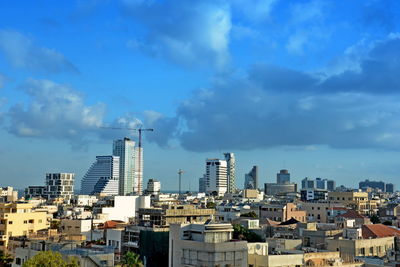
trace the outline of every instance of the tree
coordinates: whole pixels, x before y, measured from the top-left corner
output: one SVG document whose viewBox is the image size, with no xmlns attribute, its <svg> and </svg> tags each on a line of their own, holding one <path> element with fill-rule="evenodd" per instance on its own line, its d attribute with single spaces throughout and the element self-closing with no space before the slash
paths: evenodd
<svg viewBox="0 0 400 267">
<path fill-rule="evenodd" d="M 370 217 L 370 221 L 374 224 L 379 224 L 380 222 L 380 220 L 378 216 L 377 215 L 373 215 Z"/>
<path fill-rule="evenodd" d="M 47 251 L 44 251 L 40 252 L 36 255 L 28 260 L 23 264 L 23 267 L 39 267 L 37 266 L 44 267 L 79 267 L 79 265 L 76 258 L 74 257 L 70 257 L 68 261 L 64 260 L 59 252 Z"/>
<path fill-rule="evenodd" d="M 214 202 L 207 202 L 206 207 L 209 209 L 215 209 L 216 205 Z"/>
<path fill-rule="evenodd" d="M 233 238 L 241 240 L 245 240 L 249 242 L 262 242 L 262 240 L 261 236 L 260 236 L 254 232 L 251 231 L 243 226 L 239 224 L 234 224 L 236 225 L 233 225 L 234 232 L 233 233 Z"/>
<path fill-rule="evenodd" d="M 244 217 L 257 218 L 257 215 L 255 211 L 249 211 L 251 212 L 241 214 L 240 217 Z"/>
<path fill-rule="evenodd" d="M 124 254 L 124 255 L 121 262 L 122 264 L 122 266 L 133 267 L 139 267 L 143 266 L 143 265 L 139 257 L 139 255 L 129 251 Z"/>
<path fill-rule="evenodd" d="M 13 261 L 13 259 L 11 255 L 7 254 L 2 251 L 0 251 L 0 266 L 11 266 L 11 264 Z"/>
</svg>

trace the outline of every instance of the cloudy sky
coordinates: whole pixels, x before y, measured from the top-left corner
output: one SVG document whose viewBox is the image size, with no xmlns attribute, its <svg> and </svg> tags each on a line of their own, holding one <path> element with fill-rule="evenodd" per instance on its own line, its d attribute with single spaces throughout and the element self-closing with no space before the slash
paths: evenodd
<svg viewBox="0 0 400 267">
<path fill-rule="evenodd" d="M 184 187 L 197 190 L 206 157 L 222 157 L 222 152 L 235 152 L 237 159 L 238 186 L 243 187 L 244 175 L 254 165 L 259 165 L 262 183 L 275 180 L 276 172 L 283 167 L 289 169 L 295 182 L 305 177 L 324 177 L 336 180 L 338 184 L 354 186 L 363 178 L 376 179 L 397 183 L 400 175 L 400 2 L 396 0 L 335 0 L 189 0 L 3 1 L 0 5 L 0 178 L 2 186 L 11 185 L 18 188 L 42 184 L 46 172 L 76 172 L 78 189 L 82 177 L 97 155 L 111 154 L 112 139 L 126 136 L 137 137 L 131 132 L 102 129 L 101 126 L 134 127 L 141 125 L 155 129 L 154 133 L 145 133 L 145 179 L 154 178 L 161 180 L 164 189 L 176 189 L 177 169 L 184 169 Z"/>
</svg>

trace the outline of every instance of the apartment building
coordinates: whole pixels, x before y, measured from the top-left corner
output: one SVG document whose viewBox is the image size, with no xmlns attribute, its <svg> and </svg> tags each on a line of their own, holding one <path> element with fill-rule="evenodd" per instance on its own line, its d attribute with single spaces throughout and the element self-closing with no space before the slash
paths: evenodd
<svg viewBox="0 0 400 267">
<path fill-rule="evenodd" d="M 293 218 L 300 222 L 306 222 L 306 211 L 302 210 L 299 210 L 296 204 L 294 203 L 288 203 L 284 204 L 271 204 L 263 205 L 260 209 L 260 218 L 266 218 L 275 221 L 283 222 Z"/>
<path fill-rule="evenodd" d="M 347 207 L 355 210 L 364 215 L 370 215 L 377 214 L 379 205 L 380 204 L 380 200 L 373 199 L 369 199 L 368 192 L 358 192 L 350 191 L 348 192 L 328 192 L 328 201 L 335 201 L 341 203 Z"/>
<path fill-rule="evenodd" d="M 39 230 L 45 229 L 49 228 L 49 224 L 47 220 L 47 212 L 37 212 L 32 210 L 32 204 L 26 203 L 0 203 L 0 250 L 7 251 L 7 247 L 9 238 L 15 236 L 23 236 L 36 233 Z"/>
</svg>

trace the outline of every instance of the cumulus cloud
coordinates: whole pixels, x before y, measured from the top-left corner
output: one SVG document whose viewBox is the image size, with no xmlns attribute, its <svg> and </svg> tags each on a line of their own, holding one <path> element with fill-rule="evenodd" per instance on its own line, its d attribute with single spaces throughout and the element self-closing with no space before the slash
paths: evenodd
<svg viewBox="0 0 400 267">
<path fill-rule="evenodd" d="M 103 119 L 105 111 L 105 107 L 102 103 L 90 106 L 84 104 L 84 100 L 82 95 L 68 86 L 60 84 L 47 80 L 40 80 L 30 79 L 19 88 L 30 97 L 27 104 L 20 103 L 12 106 L 6 114 L 8 127 L 9 132 L 22 137 L 52 138 L 69 140 L 74 143 L 78 143 L 86 138 L 89 134 L 97 132 L 99 127 L 103 124 Z"/>
<path fill-rule="evenodd" d="M 400 149 L 400 79 L 398 62 L 400 62 L 400 42 L 395 36 L 387 40 L 375 43 L 373 48 L 360 60 L 358 70 L 335 74 L 327 79 L 322 79 L 315 75 L 268 65 L 258 65 L 250 69 L 246 78 L 237 79 L 226 77 L 219 79 L 210 89 L 198 91 L 191 97 L 180 104 L 175 118 L 159 118 L 158 120 L 172 120 L 179 121 L 176 128 L 168 132 L 159 140 L 178 139 L 184 148 L 195 151 L 206 151 L 218 149 L 254 149 L 278 146 L 305 146 L 326 145 L 337 148 L 367 148 Z"/>
<path fill-rule="evenodd" d="M 78 69 L 60 53 L 56 50 L 40 46 L 36 44 L 28 37 L 16 31 L 2 29 L 4 30 L 0 30 L 0 49 L 13 67 L 26 69 L 34 72 L 43 73 L 55 73 L 66 72 L 79 73 Z"/>
<path fill-rule="evenodd" d="M 229 41 L 229 35 L 231 28 L 231 17 L 229 5 L 224 1 L 204 1 L 200 0 L 190 1 L 185 1 L 171 0 L 158 2 L 152 1 L 124 0 L 122 3 L 121 9 L 123 13 L 145 28 L 146 33 L 142 36 L 134 36 L 128 41 L 127 46 L 131 48 L 137 49 L 155 57 L 165 58 L 179 64 L 187 66 L 204 65 L 212 65 L 218 68 L 222 68 L 228 63 L 230 58 L 228 49 Z"/>
</svg>

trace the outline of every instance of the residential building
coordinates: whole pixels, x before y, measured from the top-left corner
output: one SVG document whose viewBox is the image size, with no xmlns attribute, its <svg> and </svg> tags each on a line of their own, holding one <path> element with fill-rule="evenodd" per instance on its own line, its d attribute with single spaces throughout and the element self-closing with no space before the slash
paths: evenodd
<svg viewBox="0 0 400 267">
<path fill-rule="evenodd" d="M 0 187 L 0 202 L 10 202 L 17 201 L 18 199 L 18 191 L 14 190 L 13 187 L 8 186 L 6 187 Z"/>
<path fill-rule="evenodd" d="M 159 208 L 143 208 L 139 209 L 138 214 L 138 223 L 143 226 L 168 226 L 173 223 L 185 223 L 200 222 L 204 222 L 212 217 L 215 213 L 215 209 L 200 209 L 193 205 L 164 205 Z"/>
<path fill-rule="evenodd" d="M 74 181 L 75 177 L 74 173 L 46 173 L 45 191 L 45 195 L 47 199 L 52 199 L 61 198 L 67 201 L 71 200 L 74 194 Z"/>
<path fill-rule="evenodd" d="M 222 266 L 243 267 L 247 267 L 247 241 L 241 241 L 231 242 L 232 238 L 233 228 L 231 224 L 219 224 L 209 221 L 204 224 L 173 224 L 170 226 L 169 245 L 169 267 L 199 266 Z"/>
<path fill-rule="evenodd" d="M 357 192 L 351 191 L 349 192 L 328 192 L 328 200 L 331 201 L 339 202 L 348 207 L 357 211 L 363 215 L 372 215 L 377 213 L 378 209 L 378 205 L 380 204 L 380 200 L 373 199 L 369 199 L 369 196 L 367 192 Z"/>
<path fill-rule="evenodd" d="M 327 199 L 328 191 L 329 190 L 324 189 L 314 188 L 312 189 L 302 189 L 300 190 L 301 198 L 302 201 L 316 201 L 325 200 Z"/>
<path fill-rule="evenodd" d="M 245 180 L 244 189 L 258 189 L 258 178 L 259 180 L 258 174 L 259 176 L 258 166 L 253 166 L 251 170 L 248 174 L 245 174 Z"/>
<path fill-rule="evenodd" d="M 146 189 L 147 194 L 154 195 L 158 195 L 160 193 L 161 189 L 161 182 L 155 179 L 149 179 L 147 185 L 147 191 Z"/>
<path fill-rule="evenodd" d="M 127 195 L 132 194 L 141 195 L 143 187 L 143 148 L 135 147 L 135 142 L 127 138 L 123 138 L 125 139 L 114 140 L 113 145 L 113 156 L 119 156 L 120 160 L 119 177 L 119 195 Z"/>
<path fill-rule="evenodd" d="M 27 186 L 29 187 L 25 188 L 25 199 L 38 198 L 44 198 L 46 197 L 45 192 L 46 187 L 44 186 Z"/>
<path fill-rule="evenodd" d="M 335 208 L 344 208 L 344 205 L 339 203 L 332 202 L 326 201 L 318 201 L 314 202 L 301 202 L 297 205 L 298 209 L 304 210 L 306 213 L 307 218 L 307 222 L 328 223 L 329 223 L 329 218 L 332 212 Z"/>
<path fill-rule="evenodd" d="M 368 189 L 366 188 L 371 188 L 377 190 L 381 190 L 379 191 L 385 192 L 385 183 L 382 181 L 371 181 L 367 179 L 364 181 L 359 182 L 359 189 L 364 190 Z"/>
<path fill-rule="evenodd" d="M 120 158 L 117 156 L 96 156 L 96 160 L 91 166 L 83 178 L 81 182 L 81 195 L 92 195 L 98 193 L 109 195 L 118 195 L 118 182 L 120 174 L 119 172 L 120 164 Z"/>
<path fill-rule="evenodd" d="M 278 173 L 277 174 L 277 184 L 289 184 L 290 182 L 290 174 L 287 169 L 283 169 Z"/>
<path fill-rule="evenodd" d="M 206 192 L 212 194 L 220 196 L 224 195 L 227 191 L 228 182 L 227 173 L 227 162 L 226 160 L 214 159 L 207 159 L 206 162 Z"/>
<path fill-rule="evenodd" d="M 7 251 L 7 247 L 9 238 L 15 236 L 24 236 L 35 233 L 40 230 L 49 228 L 49 224 L 47 220 L 47 212 L 37 212 L 32 210 L 32 205 L 27 203 L 0 203 L 0 251 Z"/>
<path fill-rule="evenodd" d="M 264 218 L 269 219 L 274 221 L 283 222 L 287 221 L 292 218 L 300 222 L 306 222 L 306 215 L 307 217 L 306 211 L 302 210 L 299 209 L 295 203 L 288 203 L 284 204 L 276 203 L 278 204 L 269 203 L 271 204 L 267 204 L 260 207 L 260 218 Z"/>
<path fill-rule="evenodd" d="M 227 177 L 227 192 L 230 193 L 234 193 L 236 190 L 236 186 L 235 182 L 236 178 L 235 165 L 235 158 L 234 153 L 224 153 L 224 155 L 227 165 L 226 173 Z"/>
</svg>

